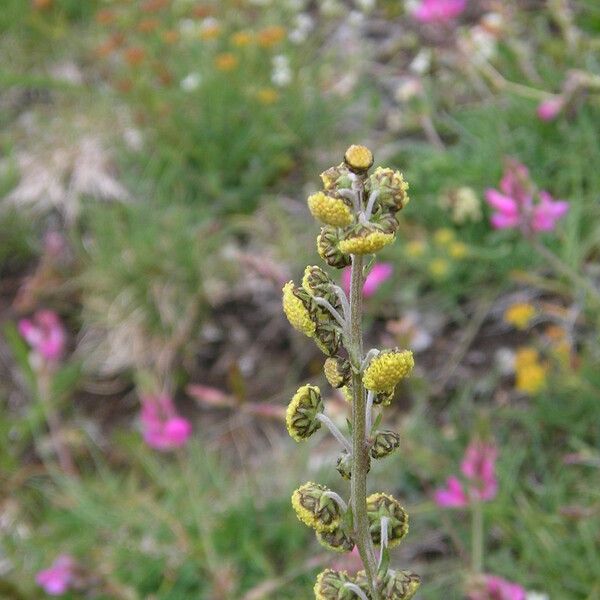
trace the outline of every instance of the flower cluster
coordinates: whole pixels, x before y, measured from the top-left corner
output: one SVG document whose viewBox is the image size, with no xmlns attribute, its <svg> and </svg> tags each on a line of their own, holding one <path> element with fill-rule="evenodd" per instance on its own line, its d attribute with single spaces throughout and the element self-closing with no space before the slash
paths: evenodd
<svg viewBox="0 0 600 600">
<path fill-rule="evenodd" d="M 23 319 L 19 321 L 18 327 L 19 331 L 25 340 L 31 347 L 35 354 L 44 361 L 47 365 L 56 364 L 62 357 L 64 352 L 66 339 L 65 330 L 58 315 L 54 312 L 49 310 L 40 310 L 30 319 Z"/>
<path fill-rule="evenodd" d="M 152 448 L 163 451 L 171 450 L 185 445 L 192 432 L 191 423 L 186 419 L 178 415 L 171 397 L 165 394 L 142 397 L 142 407 L 140 417 L 144 440 Z"/>
<path fill-rule="evenodd" d="M 445 488 L 437 490 L 434 497 L 436 502 L 440 507 L 453 508 L 460 508 L 468 506 L 472 501 L 490 501 L 496 497 L 498 486 L 495 471 L 495 464 L 497 456 L 497 450 L 495 446 L 481 441 L 474 441 L 467 447 L 461 466 L 461 471 L 467 482 L 466 491 L 460 480 L 455 476 L 448 477 Z"/>
<path fill-rule="evenodd" d="M 49 595 L 56 596 L 63 595 L 72 587 L 75 580 L 75 574 L 76 564 L 73 558 L 69 555 L 64 554 L 57 557 L 53 563 L 49 568 L 39 571 L 36 576 L 36 583 Z"/>
<path fill-rule="evenodd" d="M 535 394 L 542 390 L 546 384 L 547 366 L 540 361 L 539 353 L 536 349 L 528 347 L 522 347 L 517 350 L 515 358 L 515 385 L 516 389 L 526 394 Z"/>
<path fill-rule="evenodd" d="M 399 448 L 400 438 L 396 432 L 378 429 L 378 420 L 373 419 L 373 412 L 391 403 L 397 384 L 410 374 L 415 364 L 411 351 L 398 349 L 380 351 L 374 349 L 363 355 L 360 325 L 360 296 L 372 293 L 380 283 L 391 275 L 392 266 L 382 262 L 367 274 L 363 268 L 363 255 L 375 253 L 393 241 L 399 224 L 397 214 L 408 202 L 408 186 L 400 172 L 379 167 L 369 174 L 374 159 L 371 151 L 363 146 L 351 146 L 346 152 L 342 163 L 321 173 L 323 189 L 309 196 L 308 207 L 313 217 L 324 224 L 316 241 L 318 253 L 328 266 L 345 269 L 341 288 L 320 266 L 307 266 L 299 286 L 290 281 L 283 286 L 283 310 L 293 328 L 312 339 L 327 357 L 324 364 L 324 376 L 332 387 L 341 389 L 352 406 L 352 441 L 348 439 L 325 413 L 325 407 L 319 387 L 309 384 L 301 386 L 293 396 L 286 413 L 286 426 L 291 437 L 298 442 L 306 440 L 325 425 L 342 446 L 336 468 L 344 479 L 351 481 L 351 495 L 349 503 L 337 493 L 320 484 L 307 482 L 292 493 L 292 505 L 299 519 L 314 530 L 320 544 L 334 552 L 350 552 L 357 546 L 365 569 L 352 577 L 345 572 L 328 569 L 319 574 L 314 590 L 317 599 L 367 598 L 371 600 L 393 599 L 405 600 L 413 596 L 420 583 L 418 575 L 389 569 L 388 551 L 400 543 L 408 531 L 408 515 L 396 499 L 387 494 L 376 493 L 366 497 L 364 491 L 371 460 L 384 458 Z M 374 555 L 379 545 L 379 561 Z"/>
<path fill-rule="evenodd" d="M 554 230 L 557 222 L 568 212 L 569 206 L 568 202 L 555 200 L 549 193 L 543 190 L 536 192 L 526 165 L 513 161 L 508 161 L 506 170 L 500 182 L 500 190 L 490 189 L 486 190 L 486 199 L 488 203 L 494 210 L 490 220 L 493 227 L 497 229 L 518 228 L 528 235 L 534 233 L 550 231 Z M 537 203 L 533 200 L 537 194 Z"/>
</svg>

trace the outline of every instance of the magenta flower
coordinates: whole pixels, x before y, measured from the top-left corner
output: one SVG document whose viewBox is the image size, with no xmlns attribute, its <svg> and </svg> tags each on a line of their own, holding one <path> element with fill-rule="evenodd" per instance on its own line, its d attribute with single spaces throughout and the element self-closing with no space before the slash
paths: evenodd
<svg viewBox="0 0 600 600">
<path fill-rule="evenodd" d="M 424 23 L 443 22 L 453 19 L 459 15 L 466 9 L 467 0 L 421 0 L 419 4 L 413 12 L 413 16 L 419 21 Z"/>
<path fill-rule="evenodd" d="M 567 202 L 554 200 L 548 192 L 540 191 L 537 195 L 539 200 L 534 204 L 534 189 L 526 167 L 518 162 L 510 161 L 500 183 L 500 190 L 490 189 L 486 190 L 486 199 L 488 203 L 494 210 L 490 220 L 492 225 L 495 229 L 520 228 L 524 233 L 550 231 L 554 229 L 557 221 L 567 213 L 569 206 Z"/>
<path fill-rule="evenodd" d="M 484 575 L 481 582 L 468 596 L 469 600 L 526 600 L 526 592 L 524 588 L 518 584 L 506 580 L 500 577 L 493 575 Z"/>
<path fill-rule="evenodd" d="M 445 488 L 439 489 L 435 492 L 434 497 L 435 502 L 442 508 L 461 508 L 467 506 L 469 503 L 469 499 L 463 488 L 462 484 L 458 478 L 454 476 L 450 476 L 447 480 Z"/>
<path fill-rule="evenodd" d="M 33 350 L 49 363 L 57 362 L 62 356 L 64 351 L 66 338 L 65 330 L 58 316 L 55 312 L 48 310 L 41 310 L 35 313 L 33 319 L 21 319 L 18 324 L 18 329 L 20 333 Z"/>
<path fill-rule="evenodd" d="M 363 287 L 363 293 L 364 297 L 370 297 L 374 295 L 377 290 L 384 282 L 390 278 L 393 272 L 393 266 L 389 263 L 378 263 L 373 266 L 366 278 Z M 346 292 L 349 293 L 351 281 L 351 269 L 348 267 L 342 271 L 342 285 Z"/>
<path fill-rule="evenodd" d="M 461 508 L 467 506 L 473 501 L 489 501 L 495 498 L 498 489 L 498 485 L 495 473 L 495 464 L 497 457 L 497 450 L 495 446 L 479 441 L 473 441 L 466 450 L 461 465 L 461 471 L 466 479 L 466 488 L 457 477 L 452 476 L 447 479 L 446 487 L 438 490 L 434 493 L 434 500 L 441 508 Z"/>
<path fill-rule="evenodd" d="M 163 451 L 171 450 L 185 445 L 192 432 L 192 427 L 189 421 L 177 414 L 176 410 L 171 397 L 165 394 L 154 396 L 146 396 L 142 398 L 141 421 L 144 440 L 152 448 Z"/>
<path fill-rule="evenodd" d="M 543 121 L 549 121 L 554 120 L 563 109 L 565 104 L 563 96 L 556 96 L 556 97 L 543 101 L 538 105 L 537 112 L 538 118 Z"/>
<path fill-rule="evenodd" d="M 52 565 L 48 568 L 37 573 L 36 578 L 36 583 L 43 588 L 46 593 L 50 595 L 57 596 L 64 594 L 71 586 L 74 580 L 75 560 L 67 554 L 58 556 Z"/>
</svg>

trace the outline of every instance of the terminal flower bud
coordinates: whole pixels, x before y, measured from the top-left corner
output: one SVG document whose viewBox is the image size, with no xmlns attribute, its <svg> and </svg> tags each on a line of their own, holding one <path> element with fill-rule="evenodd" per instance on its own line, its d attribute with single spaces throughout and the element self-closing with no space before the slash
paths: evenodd
<svg viewBox="0 0 600 600">
<path fill-rule="evenodd" d="M 350 170 L 356 173 L 362 173 L 367 171 L 372 166 L 374 159 L 372 152 L 367 147 L 360 145 L 351 145 L 346 151 L 344 157 L 345 164 L 347 165 Z"/>
<path fill-rule="evenodd" d="M 408 515 L 404 509 L 395 498 L 389 495 L 381 493 L 376 493 L 371 495 L 367 499 L 367 510 L 370 526 L 370 530 L 373 541 L 377 545 L 381 543 L 381 518 L 386 517 L 389 519 L 388 524 L 388 548 L 396 547 L 408 533 Z"/>
<path fill-rule="evenodd" d="M 324 532 L 333 531 L 339 526 L 342 515 L 339 503 L 324 493 L 329 491 L 327 487 L 316 483 L 309 482 L 295 490 L 292 496 L 292 505 L 300 521 L 317 531 Z"/>
<path fill-rule="evenodd" d="M 317 386 L 307 384 L 299 388 L 289 404 L 286 411 L 286 427 L 291 437 L 296 441 L 302 441 L 307 439 L 321 427 L 321 423 L 316 416 L 319 413 L 323 412 L 324 408 L 320 390 Z"/>
</svg>

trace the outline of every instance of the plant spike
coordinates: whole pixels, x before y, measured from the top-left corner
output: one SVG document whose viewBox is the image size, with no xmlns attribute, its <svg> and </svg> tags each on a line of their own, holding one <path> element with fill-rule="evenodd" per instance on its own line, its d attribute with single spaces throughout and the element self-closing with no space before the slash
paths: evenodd
<svg viewBox="0 0 600 600">
<path fill-rule="evenodd" d="M 294 492 L 292 500 L 299 519 L 316 530 L 319 541 L 332 551 L 348 551 L 355 542 L 365 569 L 354 577 L 328 569 L 320 574 L 315 585 L 315 597 L 319 600 L 359 597 L 370 600 L 403 599 L 413 595 L 420 582 L 418 576 L 389 570 L 387 552 L 398 544 L 408 531 L 408 516 L 395 498 L 382 493 L 367 495 L 367 478 L 372 458 L 382 458 L 397 448 L 399 438 L 393 431 L 371 431 L 378 426 L 381 415 L 373 420 L 373 411 L 385 407 L 392 401 L 396 385 L 411 372 L 414 362 L 411 351 L 399 349 L 363 352 L 362 313 L 365 255 L 372 254 L 394 241 L 398 223 L 396 215 L 409 201 L 408 186 L 400 172 L 379 167 L 369 176 L 373 161 L 373 153 L 365 146 L 353 145 L 346 152 L 342 163 L 321 173 L 324 189 L 308 197 L 310 213 L 324 225 L 317 239 L 318 253 L 327 265 L 340 269 L 351 265 L 351 282 L 349 299 L 320 266 L 306 267 L 301 288 L 289 281 L 283 288 L 283 309 L 293 327 L 313 339 L 327 357 L 324 368 L 328 383 L 343 391 L 351 406 L 351 418 L 348 422 L 350 442 L 324 414 L 319 388 L 309 385 L 301 387 L 292 400 L 286 416 L 290 435 L 297 441 L 305 440 L 325 423 L 343 448 L 336 467 L 343 478 L 350 481 L 350 500 L 347 505 L 341 496 L 319 484 L 307 483 Z M 375 545 L 380 546 L 379 556 L 375 550 Z"/>
</svg>

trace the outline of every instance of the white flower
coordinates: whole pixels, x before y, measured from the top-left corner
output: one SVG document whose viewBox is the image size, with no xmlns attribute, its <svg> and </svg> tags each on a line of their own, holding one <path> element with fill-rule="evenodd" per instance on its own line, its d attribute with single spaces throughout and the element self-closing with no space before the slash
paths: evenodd
<svg viewBox="0 0 600 600">
<path fill-rule="evenodd" d="M 283 55 L 275 55 L 272 60 L 273 68 L 271 78 L 273 84 L 279 87 L 288 86 L 292 79 L 292 72 L 290 68 L 288 56 Z"/>
<path fill-rule="evenodd" d="M 292 43 L 299 44 L 304 42 L 314 27 L 314 19 L 309 15 L 305 13 L 301 13 L 296 16 L 294 28 L 289 34 L 289 38 Z"/>
<path fill-rule="evenodd" d="M 415 73 L 422 74 L 426 73 L 430 69 L 432 55 L 430 49 L 426 48 L 420 50 L 410 64 L 409 69 Z"/>
<path fill-rule="evenodd" d="M 192 91 L 196 90 L 199 86 L 201 82 L 201 76 L 198 72 L 194 72 L 189 74 L 181 80 L 180 85 L 181 89 L 185 91 Z"/>
</svg>

